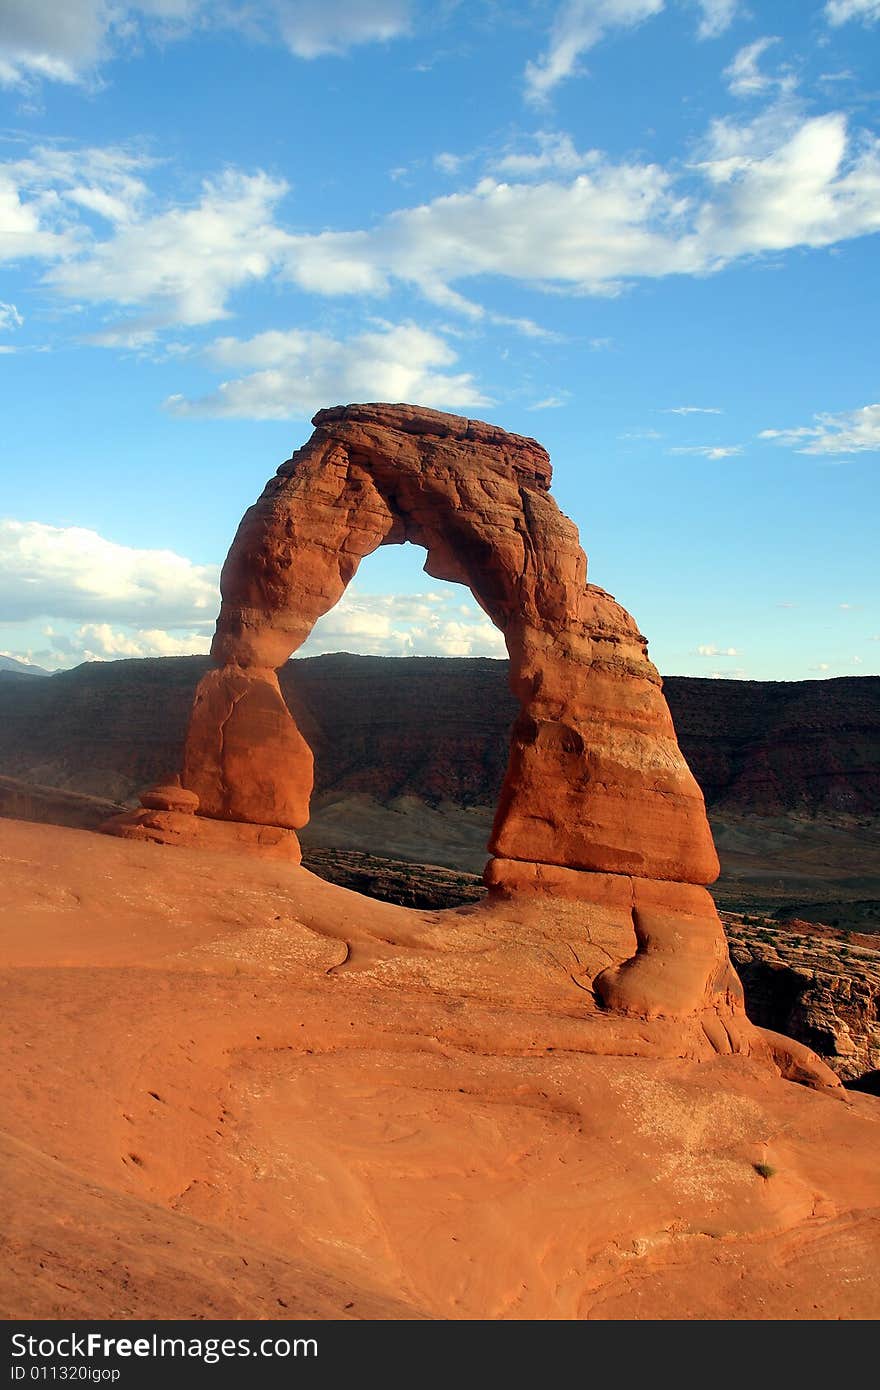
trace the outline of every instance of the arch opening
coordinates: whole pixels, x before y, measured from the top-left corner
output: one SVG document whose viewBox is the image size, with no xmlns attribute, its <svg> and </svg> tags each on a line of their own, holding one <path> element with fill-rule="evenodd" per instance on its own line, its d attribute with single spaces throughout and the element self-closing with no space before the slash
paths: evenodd
<svg viewBox="0 0 880 1390">
<path fill-rule="evenodd" d="M 371 897 L 405 906 L 433 910 L 477 901 L 485 895 L 481 877 L 517 706 L 509 690 L 507 653 L 503 637 L 464 586 L 424 575 L 425 549 L 409 542 L 369 556 L 337 605 L 321 618 L 293 660 L 279 672 L 281 690 L 315 757 L 309 823 L 299 831 L 304 866 L 322 877 Z"/>
</svg>

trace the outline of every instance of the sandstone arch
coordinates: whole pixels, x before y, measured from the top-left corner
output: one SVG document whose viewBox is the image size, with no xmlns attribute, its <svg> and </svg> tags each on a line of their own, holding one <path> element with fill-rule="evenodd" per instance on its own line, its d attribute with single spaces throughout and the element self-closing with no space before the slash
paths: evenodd
<svg viewBox="0 0 880 1390">
<path fill-rule="evenodd" d="M 679 749 L 659 677 L 633 619 L 608 593 L 587 582 L 587 564 L 575 527 L 549 496 L 549 456 L 537 442 L 470 419 L 404 405 L 355 405 L 319 411 L 311 439 L 280 468 L 242 520 L 222 572 L 222 604 L 212 649 L 215 666 L 196 691 L 179 787 L 154 790 L 143 798 L 144 809 L 111 824 L 111 832 L 182 843 L 221 844 L 234 829 L 236 845 L 299 861 L 295 830 L 306 823 L 312 782 L 312 755 L 282 699 L 275 670 L 305 641 L 315 622 L 338 601 L 362 559 L 383 544 L 411 541 L 427 550 L 425 570 L 436 578 L 465 583 L 504 635 L 510 656 L 510 680 L 521 707 L 492 835 L 486 878 L 496 900 L 577 900 L 611 906 L 624 924 L 616 956 L 592 975 L 589 989 L 601 1006 L 641 1018 L 692 1020 L 687 1046 L 748 1050 L 750 1033 L 721 925 L 706 887 L 718 874 L 718 863 L 700 791 Z M 685 1046 L 663 1033 L 662 1049 Z"/>
<path fill-rule="evenodd" d="M 427 550 L 426 573 L 465 584 L 504 635 L 509 649 L 511 684 L 522 706 L 490 847 L 501 858 L 696 884 L 711 882 L 719 871 L 700 792 L 678 748 L 660 680 L 633 620 L 610 596 L 586 582 L 587 563 L 575 529 L 548 494 L 551 472 L 548 454 L 535 442 L 464 418 L 401 406 L 354 406 L 320 411 L 311 440 L 280 468 L 240 525 L 221 576 L 223 600 L 212 651 L 218 669 L 202 680 L 187 741 L 183 783 L 199 795 L 202 815 L 297 829 L 307 821 L 311 758 L 280 695 L 274 671 L 303 644 L 316 621 L 338 601 L 362 559 L 381 545 L 411 541 Z"/>
</svg>

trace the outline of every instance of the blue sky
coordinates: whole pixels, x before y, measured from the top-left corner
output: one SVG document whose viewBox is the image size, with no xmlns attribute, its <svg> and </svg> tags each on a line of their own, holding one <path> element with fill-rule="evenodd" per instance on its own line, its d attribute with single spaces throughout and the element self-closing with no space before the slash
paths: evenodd
<svg viewBox="0 0 880 1390">
<path fill-rule="evenodd" d="M 477 416 L 541 439 L 554 458 L 554 496 L 579 526 L 592 577 L 634 612 L 662 672 L 789 680 L 877 672 L 880 644 L 876 479 L 880 421 L 877 343 L 880 209 L 880 0 L 476 0 L 429 4 L 396 0 L 0 0 L 0 379 L 3 383 L 2 496 L 0 500 L 0 651 L 53 668 L 95 658 L 207 651 L 216 611 L 216 575 L 240 517 L 280 461 L 308 436 L 315 409 L 354 400 L 406 400 Z M 503 643 L 465 591 L 424 577 L 421 553 L 406 545 L 377 552 L 304 650 L 503 655 Z"/>
</svg>

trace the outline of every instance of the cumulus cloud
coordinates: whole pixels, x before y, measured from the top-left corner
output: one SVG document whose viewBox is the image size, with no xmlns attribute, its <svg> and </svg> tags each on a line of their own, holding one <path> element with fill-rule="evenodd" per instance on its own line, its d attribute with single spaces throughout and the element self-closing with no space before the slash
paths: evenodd
<svg viewBox="0 0 880 1390">
<path fill-rule="evenodd" d="M 742 656 L 742 651 L 731 646 L 727 647 L 719 647 L 714 644 L 697 645 L 696 654 L 704 658 L 733 657 Z"/>
<path fill-rule="evenodd" d="M 880 451 L 880 402 L 839 414 L 819 413 L 814 416 L 815 424 L 786 429 L 766 429 L 760 432 L 759 438 L 793 448 L 800 453 L 814 455 L 849 455 L 858 453 Z"/>
<path fill-rule="evenodd" d="M 15 85 L 34 77 L 70 83 L 79 81 L 82 74 L 92 68 L 102 55 L 111 20 L 109 8 L 104 0 L 67 0 L 60 6 L 53 0 L 6 0 L 3 9 L 3 26 L 0 35 L 0 84 Z"/>
<path fill-rule="evenodd" d="M 381 324 L 373 331 L 360 333 L 346 340 L 307 330 L 267 331 L 247 340 L 228 337 L 216 340 L 206 355 L 219 367 L 255 368 L 246 375 L 223 382 L 214 393 L 192 401 L 178 394 L 164 402 L 169 412 L 181 416 L 220 416 L 259 419 L 309 418 L 320 404 L 328 401 L 377 400 L 414 400 L 437 407 L 468 408 L 490 404 L 469 373 L 450 373 L 441 369 L 455 365 L 456 354 L 444 339 L 411 323 L 401 325 Z"/>
<path fill-rule="evenodd" d="M 36 665 L 46 670 L 64 669 L 89 661 L 101 661 L 134 658 L 204 655 L 209 651 L 212 633 L 208 627 L 191 631 L 177 629 L 173 631 L 150 627 L 116 626 L 110 623 L 75 623 L 61 618 L 56 624 L 44 626 L 36 638 L 30 638 L 25 648 L 22 639 L 22 625 L 0 624 L 0 638 L 11 643 L 10 650 L 0 652 L 28 665 Z"/>
<path fill-rule="evenodd" d="M 86 528 L 52 526 L 37 522 L 2 520 L 0 524 L 0 622 L 21 621 L 34 618 L 70 618 L 80 622 L 120 622 L 135 625 L 146 618 L 153 627 L 187 626 L 199 622 L 212 623 L 219 605 L 218 567 L 197 564 L 171 551 L 132 548 L 117 544 Z"/>
<path fill-rule="evenodd" d="M 0 523 L 0 641 L 10 656 L 50 668 L 71 666 L 83 661 L 206 653 L 209 648 L 219 604 L 218 565 L 198 565 L 174 552 L 124 547 L 86 529 L 7 520 Z M 417 594 L 362 594 L 352 586 L 335 608 L 320 621 L 302 654 L 345 650 L 367 654 L 464 656 L 505 654 L 503 639 L 465 588 L 450 586 Z M 44 623 L 36 640 L 29 634 L 35 619 Z"/>
<path fill-rule="evenodd" d="M 462 157 L 449 152 L 441 152 L 435 156 L 433 162 L 436 169 L 449 176 L 453 176 L 458 173 L 463 162 Z"/>
<path fill-rule="evenodd" d="M 0 331 L 10 331 L 22 326 L 24 321 L 23 317 L 14 304 L 0 301 Z"/>
<path fill-rule="evenodd" d="M 19 261 L 27 258 L 52 259 L 59 257 L 70 247 L 64 234 L 55 232 L 47 223 L 47 211 L 39 202 L 24 195 L 18 182 L 9 172 L 9 167 L 0 166 L 0 262 Z"/>
<path fill-rule="evenodd" d="M 880 142 L 868 135 L 851 137 L 842 113 L 804 119 L 778 106 L 749 124 L 717 120 L 710 129 L 701 160 L 690 172 L 702 183 L 702 197 L 680 184 L 680 176 L 655 164 L 616 163 L 603 158 L 569 180 L 545 179 L 535 183 L 483 179 L 471 190 L 441 197 L 420 207 L 394 212 L 373 231 L 335 232 L 291 239 L 284 272 L 303 289 L 329 294 L 385 289 L 393 278 L 412 282 L 432 301 L 467 310 L 451 282 L 490 274 L 577 292 L 614 293 L 631 278 L 715 272 L 741 257 L 803 245 L 821 247 L 880 228 Z"/>
<path fill-rule="evenodd" d="M 83 256 L 65 260 L 47 273 L 46 283 L 75 301 L 138 307 L 142 311 L 136 319 L 125 321 L 101 335 L 101 341 L 128 343 L 149 340 L 158 328 L 172 324 L 194 326 L 225 317 L 227 299 L 234 290 L 268 275 L 286 237 L 273 223 L 274 207 L 286 191 L 286 184 L 261 172 L 250 176 L 229 170 L 215 180 L 205 182 L 198 203 L 124 221 L 110 238 L 91 244 Z"/>
<path fill-rule="evenodd" d="M 708 39 L 718 37 L 728 29 L 742 9 L 740 0 L 696 0 L 701 12 L 698 33 L 699 39 Z"/>
<path fill-rule="evenodd" d="M 361 594 L 351 586 L 335 608 L 318 622 L 314 631 L 297 655 L 307 656 L 343 650 L 363 654 L 396 656 L 417 655 L 454 656 L 506 656 L 503 635 L 472 602 L 463 601 L 466 591 L 456 588 L 413 595 L 389 595 Z"/>
<path fill-rule="evenodd" d="M 145 157 L 116 147 L 69 149 L 37 146 L 28 157 L 0 163 L 0 261 L 18 261 L 30 258 L 59 262 L 91 248 L 96 234 L 89 226 L 93 218 L 116 231 L 137 218 L 140 207 L 148 197 L 148 188 L 142 176 L 155 162 Z"/>
<path fill-rule="evenodd" d="M 552 162 L 513 180 L 484 177 L 470 188 L 392 212 L 370 229 L 292 234 L 277 220 L 286 185 L 266 173 L 229 170 L 206 182 L 194 203 L 161 203 L 144 188 L 144 162 L 117 152 L 57 155 L 44 151 L 37 158 L 0 167 L 0 256 L 39 255 L 52 262 L 44 282 L 77 306 L 110 304 L 130 310 L 130 316 L 103 329 L 95 341 L 136 346 L 169 325 L 195 326 L 223 318 L 236 289 L 268 278 L 321 296 L 383 296 L 399 285 L 415 288 L 433 305 L 477 321 L 502 322 L 536 335 L 542 330 L 530 320 L 503 319 L 464 296 L 461 283 L 490 275 L 557 292 L 609 295 L 637 278 L 713 274 L 743 258 L 800 246 L 823 247 L 880 230 L 880 140 L 850 129 L 842 112 L 807 118 L 788 102 L 776 104 L 749 122 L 713 121 L 697 161 L 686 169 L 582 155 L 555 137 L 531 157 Z M 561 155 L 583 160 L 579 173 L 559 168 Z"/>
<path fill-rule="evenodd" d="M 40 79 L 72 84 L 86 82 L 101 64 L 140 41 L 184 37 L 194 25 L 238 28 L 284 44 L 295 57 L 310 59 L 344 54 L 357 45 L 392 39 L 410 31 L 411 0 L 230 0 L 221 6 L 209 0 L 62 0 L 4 0 L 0 44 L 0 85 L 26 85 Z"/>
<path fill-rule="evenodd" d="M 827 0 L 825 11 L 826 16 L 832 25 L 837 26 L 855 19 L 867 24 L 874 23 L 880 21 L 880 0 Z"/>
<path fill-rule="evenodd" d="M 300 58 L 312 59 L 328 55 L 339 55 L 360 44 L 390 40 L 409 32 L 411 16 L 411 0 L 274 0 L 278 26 L 282 39 L 293 53 Z"/>
<path fill-rule="evenodd" d="M 586 292 L 615 293 L 622 279 L 634 274 L 663 274 L 694 268 L 691 248 L 674 234 L 686 205 L 674 195 L 671 176 L 657 166 L 605 164 L 568 182 L 508 183 L 485 178 L 469 191 L 439 198 L 421 207 L 396 211 L 373 232 L 327 233 L 292 240 L 284 273 L 303 289 L 329 294 L 386 289 L 392 277 L 412 283 L 433 303 L 478 317 L 484 312 L 463 299 L 451 282 L 491 274 Z"/>
<path fill-rule="evenodd" d="M 758 39 L 738 51 L 724 73 L 728 81 L 729 90 L 735 95 L 745 97 L 765 95 L 773 90 L 782 95 L 793 92 L 797 85 L 797 79 L 788 67 L 783 67 L 776 73 L 767 73 L 759 68 L 759 61 L 769 49 L 781 41 L 776 36 L 767 36 Z"/>
<path fill-rule="evenodd" d="M 526 91 L 531 99 L 541 101 L 561 82 L 575 74 L 580 56 L 595 46 L 610 30 L 631 28 L 664 10 L 664 0 L 564 0 L 557 11 L 552 24 L 547 49 L 536 62 L 528 62 L 526 70 Z"/>
<path fill-rule="evenodd" d="M 714 188 L 714 196 L 705 201 L 696 216 L 694 231 L 705 269 L 717 268 L 741 256 L 802 246 L 820 247 L 880 229 L 880 141 L 868 135 L 852 139 L 842 112 L 805 119 L 779 106 L 744 126 L 725 120 L 713 122 L 708 144 L 709 156 L 699 167 Z"/>
<path fill-rule="evenodd" d="M 98 624 L 85 624 L 79 627 L 67 644 L 69 656 L 72 652 L 82 661 L 207 654 L 210 648 L 212 632 L 193 632 L 179 635 L 157 628 L 126 630 L 113 628 L 109 623 Z"/>
<path fill-rule="evenodd" d="M 601 153 L 595 150 L 584 152 L 578 151 L 571 136 L 565 132 L 539 131 L 531 138 L 535 149 L 529 152 L 509 152 L 495 162 L 494 167 L 497 172 L 519 178 L 527 178 L 551 171 L 566 173 L 575 173 L 601 161 Z"/>
</svg>

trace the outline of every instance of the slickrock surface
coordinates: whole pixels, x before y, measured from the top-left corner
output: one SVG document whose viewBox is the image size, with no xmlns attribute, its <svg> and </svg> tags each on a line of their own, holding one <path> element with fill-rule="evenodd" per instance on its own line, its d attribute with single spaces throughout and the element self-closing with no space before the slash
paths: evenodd
<svg viewBox="0 0 880 1390">
<path fill-rule="evenodd" d="M 112 801 L 57 787 L 46 787 L 19 779 L 0 776 L 0 816 L 85 829 L 97 829 L 110 818 L 123 809 Z"/>
<path fill-rule="evenodd" d="M 588 987 L 633 930 L 628 914 L 611 907 L 533 898 L 445 913 L 408 911 L 349 893 L 288 864 L 8 821 L 0 821 L 0 939 L 2 947 L 0 1122 L 5 1198 L 0 1248 L 0 1311 L 11 1317 L 764 1319 L 873 1318 L 879 1314 L 880 1190 L 876 1161 L 880 1099 L 852 1092 L 819 1092 L 783 1081 L 769 1055 L 717 1054 L 696 1024 L 680 1059 L 664 1057 L 663 1031 L 683 1036 L 680 1022 L 629 1020 L 597 1008 Z"/>
<path fill-rule="evenodd" d="M 792 1038 L 812 1049 L 846 1083 L 880 1071 L 880 937 L 834 930 L 801 920 L 785 923 L 727 912 L 720 912 L 732 959 L 743 985 L 746 1011 L 752 1022 Z M 420 908 L 449 908 L 481 900 L 486 891 L 476 875 L 462 874 L 437 866 L 403 862 L 369 854 L 339 850 L 312 850 L 304 852 L 304 866 L 328 881 L 385 901 Z"/>
</svg>

